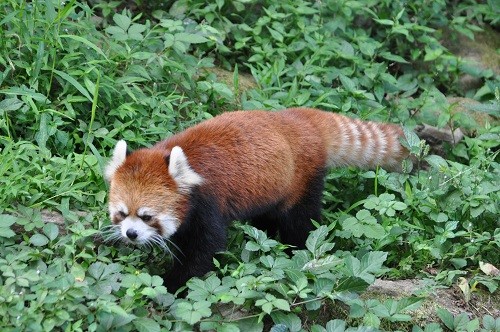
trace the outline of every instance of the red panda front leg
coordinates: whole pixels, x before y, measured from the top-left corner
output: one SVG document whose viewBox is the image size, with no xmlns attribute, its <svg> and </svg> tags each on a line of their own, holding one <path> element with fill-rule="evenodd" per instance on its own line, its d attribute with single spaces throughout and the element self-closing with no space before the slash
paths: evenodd
<svg viewBox="0 0 500 332">
<path fill-rule="evenodd" d="M 207 204 L 200 203 L 196 203 L 192 210 L 200 210 L 200 206 L 204 207 L 203 213 L 196 213 L 188 218 L 185 222 L 172 237 L 171 241 L 175 244 L 177 257 L 167 273 L 163 276 L 164 284 L 167 288 L 169 292 L 174 293 L 176 290 L 185 285 L 188 280 L 193 277 L 201 277 L 210 271 L 214 269 L 213 260 L 216 253 L 225 250 L 226 245 L 227 223 L 218 213 L 210 213 L 209 209 Z"/>
</svg>

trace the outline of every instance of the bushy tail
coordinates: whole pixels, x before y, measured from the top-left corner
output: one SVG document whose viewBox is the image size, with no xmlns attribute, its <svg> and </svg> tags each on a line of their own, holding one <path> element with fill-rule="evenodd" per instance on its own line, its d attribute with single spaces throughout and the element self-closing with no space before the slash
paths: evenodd
<svg viewBox="0 0 500 332">
<path fill-rule="evenodd" d="M 373 168 L 380 166 L 389 170 L 400 170 L 402 161 L 408 156 L 408 151 L 400 144 L 400 137 L 404 137 L 402 129 L 397 125 L 393 124 L 364 121 L 347 117 L 339 114 L 328 112 L 320 112 L 315 118 L 316 126 L 320 131 L 325 141 L 327 148 L 327 154 L 328 158 L 327 163 L 329 167 L 350 166 L 356 166 L 362 168 Z"/>
</svg>

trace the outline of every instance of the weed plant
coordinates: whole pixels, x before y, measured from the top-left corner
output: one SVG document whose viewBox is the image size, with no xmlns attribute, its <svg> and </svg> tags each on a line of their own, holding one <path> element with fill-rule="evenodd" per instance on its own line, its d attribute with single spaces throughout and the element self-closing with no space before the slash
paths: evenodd
<svg viewBox="0 0 500 332">
<path fill-rule="evenodd" d="M 500 167 L 498 160 L 500 98 L 498 73 L 467 63 L 449 52 L 442 44 L 443 36 L 462 34 L 472 38 L 485 24 L 498 27 L 498 6 L 492 1 L 413 1 L 371 0 L 361 1 L 247 0 L 206 2 L 197 0 L 161 1 L 27 1 L 7 0 L 0 2 L 0 325 L 1 331 L 109 331 L 212 330 L 223 331 L 369 331 L 399 329 L 418 331 L 500 331 L 500 319 L 486 314 L 473 319 L 463 314 L 454 316 L 444 309 L 436 310 L 434 323 L 416 324 L 409 313 L 422 305 L 423 298 L 413 296 L 397 300 L 363 299 L 358 296 L 378 277 L 395 278 L 432 277 L 437 285 L 459 285 L 466 300 L 476 293 L 498 294 L 499 277 L 485 272 L 485 263 L 500 267 Z M 123 137 L 134 148 L 145 146 L 219 113 L 235 109 L 277 109 L 294 106 L 310 106 L 365 119 L 402 123 L 408 127 L 406 143 L 418 162 L 401 174 L 350 169 L 333 169 L 326 179 L 323 220 L 309 237 L 306 248 L 287 255 L 285 245 L 250 226 L 237 222 L 232 228 L 228 250 L 215 258 L 217 270 L 202 278 L 192 278 L 185 287 L 184 297 L 169 293 L 159 276 L 169 258 L 162 252 L 103 242 L 99 230 L 110 223 L 106 211 L 106 185 L 101 172 L 115 142 Z M 453 128 L 472 125 L 475 135 L 447 148 L 446 158 L 428 154 L 428 149 L 410 130 L 421 122 Z M 490 115 L 490 123 L 477 127 L 469 115 L 455 113 L 446 96 L 466 96 L 480 101 L 473 110 Z M 458 89 L 458 79 L 466 73 L 481 80 L 481 87 L 466 92 Z M 64 217 L 61 225 L 45 221 L 42 214 L 46 209 L 57 211 Z M 256 83 L 254 88 L 242 89 L 239 73 L 251 73 Z M 220 81 L 213 68 L 222 67 L 232 72 L 232 80 Z"/>
</svg>

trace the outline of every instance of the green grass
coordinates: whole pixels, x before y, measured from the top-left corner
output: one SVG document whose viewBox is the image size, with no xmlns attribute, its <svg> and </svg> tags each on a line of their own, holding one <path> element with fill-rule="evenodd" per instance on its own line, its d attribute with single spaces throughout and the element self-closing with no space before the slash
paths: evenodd
<svg viewBox="0 0 500 332">
<path fill-rule="evenodd" d="M 433 278 L 437 286 L 462 285 L 464 299 L 479 292 L 498 294 L 499 277 L 485 274 L 480 267 L 483 262 L 500 267 L 500 166 L 498 162 L 500 98 L 499 77 L 492 70 L 465 63 L 442 46 L 442 36 L 473 35 L 486 26 L 498 27 L 498 10 L 492 2 L 404 1 L 381 0 L 349 1 L 198 1 L 155 2 L 131 1 L 26 1 L 7 0 L 0 3 L 0 283 L 0 329 L 7 331 L 203 330 L 240 331 L 334 331 L 378 329 L 500 331 L 500 320 L 487 315 L 471 318 L 436 310 L 434 323 L 414 320 L 410 314 L 424 302 L 416 296 L 396 300 L 358 297 L 377 278 Z M 398 174 L 377 170 L 334 169 L 327 175 L 322 225 L 308 239 L 307 248 L 288 256 L 283 245 L 248 225 L 237 223 L 231 228 L 228 251 L 217 256 L 217 272 L 188 281 L 185 298 L 168 293 L 158 275 L 169 258 L 157 250 L 151 253 L 119 244 L 103 243 L 98 230 L 109 223 L 103 169 L 114 143 L 123 137 L 134 148 L 146 146 L 221 112 L 236 109 L 277 109 L 294 106 L 312 106 L 365 119 L 402 123 L 410 130 L 422 122 L 442 127 L 465 127 L 474 134 L 454 146 L 443 146 L 444 158 L 428 154 L 428 148 L 409 133 L 407 145 L 418 160 L 412 172 Z M 468 113 L 456 113 L 446 96 L 475 98 L 474 111 L 487 115 L 485 124 L 476 124 Z M 472 75 L 483 84 L 476 89 L 462 92 L 458 83 L 463 74 Z M 43 220 L 41 212 L 47 209 L 59 212 L 65 220 L 61 226 Z M 255 84 L 247 83 L 250 74 Z"/>
</svg>

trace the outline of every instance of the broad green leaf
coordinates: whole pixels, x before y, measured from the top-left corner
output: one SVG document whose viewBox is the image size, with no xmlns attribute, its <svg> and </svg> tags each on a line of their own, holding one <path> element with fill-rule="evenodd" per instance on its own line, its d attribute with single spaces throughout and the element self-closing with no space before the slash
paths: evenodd
<svg viewBox="0 0 500 332">
<path fill-rule="evenodd" d="M 16 233 L 14 231 L 7 227 L 0 227 L 0 237 L 9 238 L 10 238 L 16 235 Z"/>
<path fill-rule="evenodd" d="M 131 20 L 128 16 L 116 13 L 113 17 L 113 21 L 122 29 L 125 31 L 127 31 L 131 23 Z"/>
<path fill-rule="evenodd" d="M 274 29 L 267 27 L 267 28 L 271 34 L 272 37 L 279 42 L 283 42 L 284 39 L 282 34 Z"/>
<path fill-rule="evenodd" d="M 276 325 L 285 325 L 288 331 L 292 332 L 296 332 L 301 331 L 302 327 L 301 319 L 295 314 L 293 313 L 286 313 L 278 311 L 275 311 L 271 313 L 271 317 L 273 321 Z"/>
<path fill-rule="evenodd" d="M 338 319 L 337 319 L 329 321 L 326 325 L 326 332 L 344 332 L 346 328 L 346 322 L 342 320 Z"/>
<path fill-rule="evenodd" d="M 248 318 L 242 319 L 237 322 L 238 326 L 242 332 L 247 332 L 245 331 L 252 332 L 259 332 L 263 331 L 264 327 L 264 325 L 262 321 L 257 318 L 259 317 L 250 317 Z"/>
<path fill-rule="evenodd" d="M 270 332 L 286 332 L 288 331 L 288 327 L 284 324 L 275 324 L 275 325 L 271 327 Z"/>
<path fill-rule="evenodd" d="M 342 84 L 345 88 L 347 91 L 351 92 L 355 90 L 356 89 L 356 85 L 355 82 L 346 76 L 344 75 L 340 75 L 339 78 Z"/>
<path fill-rule="evenodd" d="M 337 283 L 334 288 L 336 292 L 341 292 L 345 291 L 350 292 L 360 292 L 366 290 L 369 285 L 370 284 L 363 279 L 356 276 L 350 276 L 348 277 L 344 277 L 340 279 Z"/>
<path fill-rule="evenodd" d="M 24 104 L 24 102 L 15 97 L 11 98 L 7 98 L 1 101 L 0 104 L 0 110 L 7 111 L 13 111 L 17 110 L 23 106 Z"/>
<path fill-rule="evenodd" d="M 43 246 L 49 243 L 49 239 L 46 236 L 42 234 L 35 234 L 30 238 L 29 242 L 35 246 Z"/>
<path fill-rule="evenodd" d="M 381 52 L 380 55 L 381 56 L 386 59 L 392 61 L 400 63 L 410 63 L 407 61 L 402 57 L 398 55 L 393 54 L 389 52 Z"/>
<path fill-rule="evenodd" d="M 290 307 L 288 302 L 286 300 L 282 299 L 277 299 L 272 302 L 275 307 L 281 310 L 288 311 L 290 311 Z"/>
<path fill-rule="evenodd" d="M 453 330 L 454 330 L 454 318 L 452 314 L 449 311 L 445 310 L 447 309 L 437 308 L 436 313 L 438 316 L 448 329 Z"/>
<path fill-rule="evenodd" d="M 175 40 L 179 41 L 193 44 L 202 43 L 209 41 L 208 39 L 200 35 L 181 32 L 182 33 L 179 33 L 175 34 Z"/>
<path fill-rule="evenodd" d="M 381 322 L 380 318 L 375 315 L 375 314 L 371 312 L 368 312 L 364 315 L 363 320 L 364 325 L 370 326 L 376 328 L 378 328 L 379 327 Z"/>
<path fill-rule="evenodd" d="M 44 234 L 47 236 L 50 241 L 52 241 L 56 238 L 59 233 L 59 229 L 57 225 L 53 223 L 48 223 L 44 225 L 43 230 Z"/>
<path fill-rule="evenodd" d="M 306 247 L 311 253 L 315 254 L 320 245 L 323 243 L 328 235 L 328 229 L 324 224 L 317 229 L 312 232 L 311 232 L 306 241 Z"/>
<path fill-rule="evenodd" d="M 16 217 L 11 215 L 5 214 L 0 214 L 0 227 L 9 227 L 15 223 L 19 219 Z"/>
</svg>

